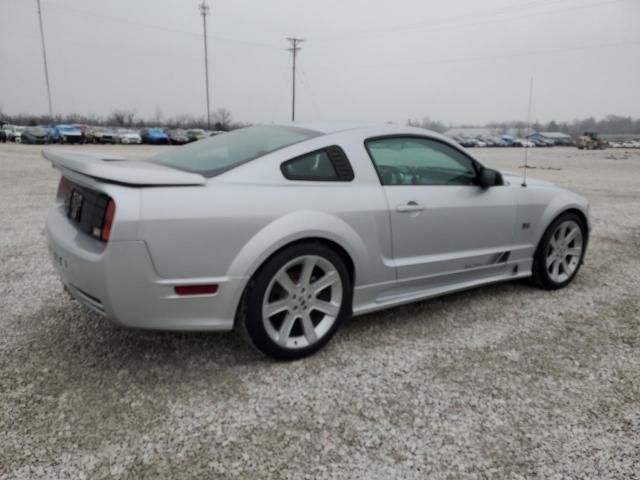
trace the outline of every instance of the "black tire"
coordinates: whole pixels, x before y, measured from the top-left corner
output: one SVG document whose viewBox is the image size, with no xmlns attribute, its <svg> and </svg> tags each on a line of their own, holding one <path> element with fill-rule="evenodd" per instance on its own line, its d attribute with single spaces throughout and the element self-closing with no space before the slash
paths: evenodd
<svg viewBox="0 0 640 480">
<path fill-rule="evenodd" d="M 588 244 L 588 234 L 587 227 L 580 216 L 571 212 L 565 212 L 557 217 L 548 227 L 539 243 L 534 256 L 532 271 L 532 280 L 533 284 L 543 289 L 554 290 L 563 288 L 573 281 L 582 265 Z M 565 280 L 560 282 L 554 280 L 546 267 L 546 259 L 552 236 L 560 225 L 567 221 L 572 221 L 576 223 L 580 229 L 582 236 L 582 250 L 576 267 L 572 274 Z"/>
<path fill-rule="evenodd" d="M 263 264 L 250 281 L 240 306 L 236 322 L 236 331 L 260 352 L 278 360 L 295 360 L 311 355 L 326 345 L 338 329 L 343 321 L 351 315 L 352 301 L 352 283 L 346 267 L 341 257 L 333 249 L 319 242 L 304 242 L 292 245 L 276 253 Z M 270 337 L 265 327 L 262 314 L 262 303 L 268 287 L 274 277 L 283 266 L 294 259 L 307 255 L 311 255 L 321 257 L 332 265 L 339 274 L 342 286 L 342 299 L 339 312 L 330 328 L 315 343 L 303 348 L 286 348 L 279 345 Z"/>
</svg>

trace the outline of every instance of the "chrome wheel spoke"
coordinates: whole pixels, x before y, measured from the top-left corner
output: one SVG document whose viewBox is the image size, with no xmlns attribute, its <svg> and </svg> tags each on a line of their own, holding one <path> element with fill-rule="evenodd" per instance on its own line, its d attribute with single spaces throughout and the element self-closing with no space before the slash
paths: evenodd
<svg viewBox="0 0 640 480">
<path fill-rule="evenodd" d="M 573 248 L 568 248 L 566 251 L 567 255 L 578 257 L 580 256 L 582 252 L 582 248 L 578 247 L 571 247 Z"/>
<path fill-rule="evenodd" d="M 557 278 L 559 274 L 559 268 L 560 262 L 555 260 L 552 266 L 552 270 L 551 272 L 552 276 Z"/>
<path fill-rule="evenodd" d="M 316 299 L 311 304 L 311 309 L 316 310 L 336 318 L 337 314 L 338 315 L 340 307 L 329 302 L 324 301 Z"/>
<path fill-rule="evenodd" d="M 579 232 L 579 228 L 577 226 L 569 230 L 568 231 L 565 236 L 564 239 L 565 244 L 567 245 L 576 238 Z"/>
<path fill-rule="evenodd" d="M 295 292 L 296 287 L 286 270 L 281 270 L 275 277 L 276 282 L 290 294 Z"/>
<path fill-rule="evenodd" d="M 303 316 L 301 320 L 303 327 L 304 335 L 310 344 L 315 343 L 318 339 L 315 329 L 311 320 L 310 316 L 308 314 Z"/>
<path fill-rule="evenodd" d="M 284 311 L 291 311 L 291 302 L 289 298 L 285 298 L 285 299 L 277 301 L 270 303 L 268 303 L 262 313 L 267 317 L 271 317 L 275 315 Z"/>
<path fill-rule="evenodd" d="M 276 341 L 281 345 L 286 346 L 288 340 L 290 336 L 291 331 L 295 322 L 296 318 L 294 315 L 288 314 L 279 331 L 278 330 L 278 335 Z"/>
<path fill-rule="evenodd" d="M 303 264 L 298 284 L 303 285 L 309 285 L 313 271 L 315 267 L 316 263 L 315 259 L 312 257 L 306 257 Z"/>
<path fill-rule="evenodd" d="M 337 272 L 333 271 L 327 273 L 321 278 L 312 284 L 311 287 L 314 295 L 316 295 L 326 288 L 336 283 L 339 278 Z"/>
<path fill-rule="evenodd" d="M 546 259 L 546 265 L 548 271 L 549 269 L 556 260 L 555 256 L 551 255 Z"/>
</svg>

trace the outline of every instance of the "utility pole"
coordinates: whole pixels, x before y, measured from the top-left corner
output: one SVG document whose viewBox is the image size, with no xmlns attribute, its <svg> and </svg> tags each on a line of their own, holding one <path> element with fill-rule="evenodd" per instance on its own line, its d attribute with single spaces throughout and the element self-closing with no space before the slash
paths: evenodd
<svg viewBox="0 0 640 480">
<path fill-rule="evenodd" d="M 209 81 L 208 57 L 207 40 L 207 23 L 206 18 L 209 14 L 209 7 L 206 2 L 206 0 L 202 0 L 202 2 L 198 7 L 203 18 L 204 42 L 205 77 L 206 93 L 207 115 L 207 128 L 211 130 L 210 111 L 211 113 L 210 106 Z"/>
<path fill-rule="evenodd" d="M 48 103 L 48 107 L 49 117 L 53 118 L 51 96 L 49 79 L 46 53 L 44 33 L 43 26 L 41 8 L 41 1 L 37 0 L 37 10 L 39 19 L 39 23 L 41 38 L 43 57 L 45 78 L 47 91 Z"/>
<path fill-rule="evenodd" d="M 293 52 L 292 53 L 292 61 L 293 59 L 292 68 L 292 122 L 295 122 L 295 111 L 296 89 L 296 62 L 297 52 L 302 49 L 298 45 L 305 40 L 301 38 L 290 37 L 286 37 L 292 46 L 286 50 Z"/>
</svg>

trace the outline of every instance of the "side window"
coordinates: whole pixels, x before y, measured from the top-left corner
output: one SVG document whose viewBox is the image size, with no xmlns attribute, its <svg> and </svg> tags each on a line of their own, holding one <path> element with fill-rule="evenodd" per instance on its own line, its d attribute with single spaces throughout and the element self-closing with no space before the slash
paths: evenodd
<svg viewBox="0 0 640 480">
<path fill-rule="evenodd" d="M 292 180 L 315 181 L 349 181 L 353 180 L 354 176 L 351 166 L 343 150 L 337 146 L 333 146 L 309 153 L 284 162 L 281 166 L 281 170 L 286 179 Z"/>
<path fill-rule="evenodd" d="M 397 137 L 370 140 L 366 142 L 366 146 L 381 179 L 383 185 L 473 185 L 476 175 L 475 165 L 471 159 L 457 150 L 439 141 L 414 137 Z"/>
</svg>

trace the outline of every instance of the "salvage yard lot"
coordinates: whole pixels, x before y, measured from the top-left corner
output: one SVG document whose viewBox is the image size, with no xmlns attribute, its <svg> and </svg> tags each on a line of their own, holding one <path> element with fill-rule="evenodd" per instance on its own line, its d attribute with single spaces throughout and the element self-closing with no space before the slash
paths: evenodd
<svg viewBox="0 0 640 480">
<path fill-rule="evenodd" d="M 555 473 L 572 478 L 637 478 L 640 467 L 640 152 L 631 150 L 581 151 L 571 148 L 531 149 L 531 176 L 547 179 L 585 195 L 591 202 L 593 229 L 585 265 L 570 288 L 547 293 L 522 283 L 500 284 L 356 318 L 346 323 L 328 347 L 301 362 L 277 363 L 257 355 L 232 333 L 214 334 L 156 333 L 118 329 L 66 298 L 49 262 L 43 221 L 55 195 L 59 174 L 40 157 L 40 147 L 0 143 L 0 479 L 41 478 L 324 478 L 363 478 L 552 477 Z M 522 149 L 475 149 L 474 153 L 491 167 L 521 172 Z M 139 158 L 170 147 L 126 146 L 66 146 Z"/>
</svg>

